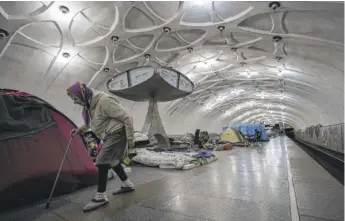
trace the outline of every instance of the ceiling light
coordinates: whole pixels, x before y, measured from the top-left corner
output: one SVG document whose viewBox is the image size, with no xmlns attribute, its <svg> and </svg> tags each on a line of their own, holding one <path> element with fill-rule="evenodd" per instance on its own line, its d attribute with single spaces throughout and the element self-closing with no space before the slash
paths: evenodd
<svg viewBox="0 0 345 221">
<path fill-rule="evenodd" d="M 282 5 L 278 2 L 272 2 L 270 3 L 269 4 L 269 8 L 273 9 L 274 10 L 275 10 L 281 6 Z"/>
<path fill-rule="evenodd" d="M 166 34 L 167 33 L 171 31 L 171 28 L 169 27 L 164 27 L 163 30 Z"/>
<path fill-rule="evenodd" d="M 66 52 L 61 55 L 65 58 L 69 58 L 70 56 L 70 54 Z"/>
<path fill-rule="evenodd" d="M 220 31 L 226 30 L 225 29 L 225 27 L 223 26 L 219 26 L 216 28 Z"/>
<path fill-rule="evenodd" d="M 283 39 L 281 38 L 283 37 L 278 36 L 274 36 L 273 39 L 274 42 L 278 42 Z"/>
<path fill-rule="evenodd" d="M 218 103 L 219 100 L 221 102 L 225 100 L 226 98 L 226 96 L 222 95 L 220 96 L 219 96 L 215 99 Z"/>
<path fill-rule="evenodd" d="M 278 73 L 277 74 L 278 76 L 282 76 L 282 69 L 280 68 L 278 68 Z"/>
<path fill-rule="evenodd" d="M 111 39 L 114 43 L 118 42 L 119 38 L 118 36 L 112 36 Z"/>
<path fill-rule="evenodd" d="M 277 56 L 276 59 L 279 63 L 283 58 L 281 56 Z"/>
<path fill-rule="evenodd" d="M 70 11 L 69 8 L 68 8 L 65 6 L 60 6 L 59 8 L 62 13 L 65 14 L 66 14 Z"/>
<path fill-rule="evenodd" d="M 230 92 L 233 94 L 234 92 L 237 96 L 238 95 L 245 90 L 241 89 L 236 89 Z"/>
<path fill-rule="evenodd" d="M 0 40 L 2 40 L 9 36 L 9 34 L 6 30 L 2 29 L 0 29 Z"/>
</svg>

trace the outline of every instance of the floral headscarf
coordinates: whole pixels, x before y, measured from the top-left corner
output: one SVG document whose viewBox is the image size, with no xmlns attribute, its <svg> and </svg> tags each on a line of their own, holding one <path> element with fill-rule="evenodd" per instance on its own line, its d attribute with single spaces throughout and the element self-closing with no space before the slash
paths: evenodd
<svg viewBox="0 0 345 221">
<path fill-rule="evenodd" d="M 70 97 L 72 93 L 73 94 L 79 98 L 82 101 L 86 103 L 86 106 L 83 107 L 82 116 L 86 125 L 89 126 L 90 120 L 89 110 L 92 96 L 92 90 L 85 85 L 85 84 L 78 82 L 74 84 L 67 89 L 67 93 Z"/>
</svg>

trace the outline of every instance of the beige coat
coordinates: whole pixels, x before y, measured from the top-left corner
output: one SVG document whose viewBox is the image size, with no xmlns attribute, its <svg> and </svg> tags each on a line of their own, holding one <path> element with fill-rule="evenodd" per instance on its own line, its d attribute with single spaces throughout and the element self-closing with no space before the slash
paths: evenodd
<svg viewBox="0 0 345 221">
<path fill-rule="evenodd" d="M 90 108 L 90 128 L 95 134 L 98 138 L 103 140 L 110 134 L 119 131 L 124 127 L 125 127 L 127 138 L 130 144 L 133 144 L 134 134 L 133 123 L 132 119 L 129 114 L 119 103 L 114 96 L 109 95 L 98 91 L 92 90 L 93 94 L 91 101 Z M 85 125 L 79 128 L 83 133 L 89 128 Z"/>
</svg>

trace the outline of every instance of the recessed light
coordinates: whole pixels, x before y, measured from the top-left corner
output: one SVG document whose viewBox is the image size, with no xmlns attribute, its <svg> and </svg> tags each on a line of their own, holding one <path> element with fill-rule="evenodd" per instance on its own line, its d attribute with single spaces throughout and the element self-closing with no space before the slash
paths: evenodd
<svg viewBox="0 0 345 221">
<path fill-rule="evenodd" d="M 220 31 L 221 31 L 225 30 L 225 26 L 219 26 L 216 28 Z"/>
<path fill-rule="evenodd" d="M 269 8 L 273 9 L 274 10 L 275 10 L 281 6 L 282 5 L 278 2 L 272 2 L 270 3 L 269 4 Z"/>
<path fill-rule="evenodd" d="M 64 14 L 66 14 L 70 11 L 68 7 L 67 9 L 67 7 L 62 5 L 62 6 L 59 7 L 60 11 Z"/>
<path fill-rule="evenodd" d="M 283 59 L 281 56 L 277 56 L 276 59 L 278 62 Z"/>
<path fill-rule="evenodd" d="M 64 58 L 69 58 L 70 56 L 70 54 L 66 52 L 62 54 Z"/>
<path fill-rule="evenodd" d="M 0 29 L 0 39 L 2 40 L 9 36 L 9 34 L 6 30 L 2 29 Z"/>
<path fill-rule="evenodd" d="M 274 42 L 278 42 L 282 40 L 282 37 L 278 36 L 274 36 L 273 39 Z"/>
<path fill-rule="evenodd" d="M 167 33 L 171 31 L 171 28 L 167 27 L 165 27 L 164 26 L 163 31 Z"/>
<path fill-rule="evenodd" d="M 118 42 L 119 38 L 118 36 L 112 36 L 111 39 L 114 43 L 117 42 Z"/>
</svg>

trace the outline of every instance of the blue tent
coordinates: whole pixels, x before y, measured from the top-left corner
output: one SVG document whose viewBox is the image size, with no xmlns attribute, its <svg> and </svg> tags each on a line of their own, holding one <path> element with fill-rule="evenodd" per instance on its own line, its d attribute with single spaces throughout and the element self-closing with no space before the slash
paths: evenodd
<svg viewBox="0 0 345 221">
<path fill-rule="evenodd" d="M 269 141 L 269 139 L 265 129 L 264 125 L 260 124 L 246 123 L 239 123 L 241 124 L 237 124 L 221 128 L 223 129 L 223 131 L 231 127 L 236 129 L 240 131 L 244 136 L 246 136 L 250 137 L 255 135 L 255 129 L 256 129 L 261 132 L 261 140 L 264 141 Z"/>
</svg>

